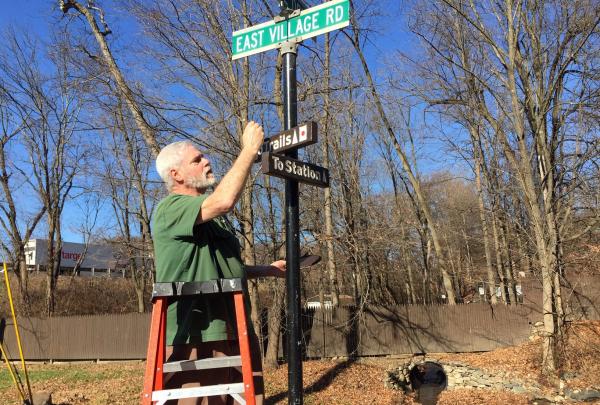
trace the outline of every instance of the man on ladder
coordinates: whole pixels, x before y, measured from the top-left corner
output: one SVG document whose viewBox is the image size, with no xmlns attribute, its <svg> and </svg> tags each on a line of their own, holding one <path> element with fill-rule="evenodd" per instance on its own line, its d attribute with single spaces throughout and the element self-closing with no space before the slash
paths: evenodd
<svg viewBox="0 0 600 405">
<path fill-rule="evenodd" d="M 244 266 L 241 260 L 239 243 L 227 221 L 222 217 L 233 209 L 240 196 L 252 166 L 263 142 L 264 134 L 261 126 L 251 120 L 243 131 L 241 152 L 228 172 L 209 195 L 206 191 L 215 185 L 216 181 L 209 160 L 189 141 L 176 142 L 163 147 L 156 160 L 156 168 L 170 193 L 156 207 L 153 222 L 153 236 L 157 282 L 194 282 L 221 279 L 264 277 L 268 276 L 285 277 L 285 260 L 262 266 Z M 166 357 L 167 361 L 191 360 L 240 354 L 236 336 L 233 303 L 223 294 L 211 294 L 184 298 L 169 303 L 166 318 Z M 164 388 L 183 388 L 214 385 L 239 381 L 237 370 L 221 369 L 187 371 L 164 377 Z M 257 405 L 262 403 L 264 391 L 262 377 L 261 357 L 256 335 L 250 331 L 252 365 Z M 232 399 L 225 395 L 202 398 L 189 398 L 179 400 L 178 404 L 225 404 Z"/>
</svg>

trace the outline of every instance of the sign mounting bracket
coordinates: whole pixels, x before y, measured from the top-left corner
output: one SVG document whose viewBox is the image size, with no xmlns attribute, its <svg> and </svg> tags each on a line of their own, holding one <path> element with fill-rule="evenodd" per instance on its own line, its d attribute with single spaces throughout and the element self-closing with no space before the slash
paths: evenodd
<svg viewBox="0 0 600 405">
<path fill-rule="evenodd" d="M 298 44 L 303 41 L 300 39 L 294 39 L 284 42 L 280 45 L 281 54 L 292 53 L 297 54 L 297 52 Z"/>
<path fill-rule="evenodd" d="M 280 14 L 275 16 L 274 15 L 273 21 L 276 23 L 281 22 L 300 15 L 302 10 L 298 9 L 294 10 L 286 9 L 282 10 Z"/>
</svg>

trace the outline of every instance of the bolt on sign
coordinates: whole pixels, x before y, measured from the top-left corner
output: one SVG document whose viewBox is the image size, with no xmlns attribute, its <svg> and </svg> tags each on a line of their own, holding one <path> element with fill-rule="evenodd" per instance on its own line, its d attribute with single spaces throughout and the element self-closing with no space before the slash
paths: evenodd
<svg viewBox="0 0 600 405">
<path fill-rule="evenodd" d="M 329 173 L 328 169 L 309 163 L 296 160 L 286 156 L 276 154 L 269 152 L 262 155 L 262 173 L 286 179 L 292 179 L 324 188 L 329 187 Z"/>
<path fill-rule="evenodd" d="M 232 41 L 232 60 L 244 57 L 279 47 L 282 43 L 292 40 L 300 41 L 317 36 L 324 33 L 345 27 L 349 25 L 349 0 L 334 0 L 314 7 L 303 10 L 297 15 L 289 18 L 277 18 L 271 21 L 233 32 Z"/>
</svg>

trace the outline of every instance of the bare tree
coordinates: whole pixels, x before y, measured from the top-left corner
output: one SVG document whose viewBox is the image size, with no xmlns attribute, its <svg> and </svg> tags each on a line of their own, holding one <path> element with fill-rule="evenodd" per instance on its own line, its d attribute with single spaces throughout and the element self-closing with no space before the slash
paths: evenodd
<svg viewBox="0 0 600 405">
<path fill-rule="evenodd" d="M 156 156 L 160 150 L 156 138 L 155 131 L 147 121 L 145 117 L 139 101 L 130 87 L 115 60 L 106 38 L 111 32 L 107 22 L 106 22 L 102 8 L 98 6 L 96 1 L 90 0 L 84 5 L 78 1 L 66 0 L 59 0 L 59 4 L 60 10 L 68 17 L 72 15 L 68 12 L 73 9 L 78 14 L 84 16 L 93 35 L 96 40 L 101 53 L 101 60 L 116 83 L 116 89 L 119 95 L 124 99 L 137 126 L 151 151 Z"/>
<path fill-rule="evenodd" d="M 0 199 L 0 225 L 8 238 L 0 240 L 1 248 L 13 264 L 13 268 L 18 276 L 19 286 L 23 297 L 28 297 L 28 272 L 26 262 L 25 247 L 37 225 L 44 215 L 46 208 L 45 204 L 39 204 L 39 208 L 28 208 L 20 204 L 19 196 L 27 185 L 26 177 L 20 177 L 21 173 L 25 170 L 16 157 L 16 149 L 22 144 L 24 136 L 23 132 L 26 126 L 25 121 L 28 117 L 26 113 L 25 100 L 18 96 L 17 89 L 19 77 L 13 68 L 26 60 L 13 57 L 15 50 L 16 35 L 14 32 L 6 35 L 10 40 L 11 45 L 2 49 L 0 56 L 0 183 L 2 187 L 2 193 Z M 34 190 L 28 190 L 33 194 Z"/>
<path fill-rule="evenodd" d="M 470 108 L 476 112 L 477 124 L 489 127 L 516 184 L 528 216 L 530 235 L 535 242 L 536 254 L 542 277 L 545 334 L 543 356 L 543 371 L 549 375 L 555 372 L 557 364 L 556 343 L 559 336 L 559 324 L 562 314 L 559 277 L 560 241 L 566 236 L 562 231 L 573 218 L 569 196 L 587 182 L 579 174 L 593 156 L 591 133 L 574 132 L 569 124 L 575 119 L 587 120 L 591 115 L 589 109 L 597 99 L 597 87 L 589 87 L 588 65 L 597 59 L 598 51 L 594 41 L 600 19 L 600 11 L 596 2 L 524 2 L 518 1 L 466 3 L 461 1 L 446 0 L 435 4 L 423 4 L 413 27 L 430 51 L 429 66 L 420 71 L 437 86 L 427 99 L 430 103 L 443 105 L 447 108 Z M 585 145 L 586 151 L 574 157 L 573 151 L 579 145 Z"/>
<path fill-rule="evenodd" d="M 101 180 L 103 188 L 108 188 L 118 230 L 117 240 L 122 247 L 120 262 L 129 269 L 136 295 L 138 312 L 142 313 L 147 309 L 144 294 L 148 282 L 153 280 L 152 247 L 150 228 L 151 218 L 151 203 L 157 199 L 158 184 L 153 184 L 148 180 L 152 159 L 150 151 L 146 148 L 123 104 L 116 100 L 116 105 L 99 103 L 104 111 L 103 115 L 110 129 L 110 141 L 99 147 L 98 152 L 105 170 Z"/>
<path fill-rule="evenodd" d="M 349 38 L 356 51 L 361 63 L 368 85 L 368 90 L 374 103 L 385 132 L 389 137 L 396 152 L 401 161 L 403 170 L 409 181 L 415 196 L 415 200 L 423 214 L 436 253 L 436 257 L 442 277 L 444 286 L 448 299 L 448 303 L 452 305 L 456 303 L 454 290 L 447 266 L 447 261 L 429 204 L 422 189 L 421 183 L 419 179 L 415 174 L 415 168 L 411 165 L 407 154 L 399 140 L 393 125 L 390 121 L 381 101 L 381 97 L 373 79 L 369 66 L 364 55 L 360 33 L 360 27 L 357 19 L 352 17 L 352 34 Z"/>
<path fill-rule="evenodd" d="M 21 100 L 18 112 L 23 124 L 23 140 L 30 166 L 21 173 L 26 180 L 39 196 L 45 208 L 48 245 L 47 284 L 47 315 L 53 314 L 54 306 L 54 294 L 57 278 L 59 274 L 62 242 L 61 216 L 72 187 L 83 148 L 76 143 L 82 100 L 80 96 L 82 88 L 69 76 L 64 51 L 60 46 L 48 48 L 50 59 L 43 61 L 53 66 L 53 73 L 45 73 L 40 64 L 39 46 L 13 36 L 11 41 L 12 57 L 19 63 L 13 63 L 12 75 L 15 86 L 13 94 Z"/>
</svg>

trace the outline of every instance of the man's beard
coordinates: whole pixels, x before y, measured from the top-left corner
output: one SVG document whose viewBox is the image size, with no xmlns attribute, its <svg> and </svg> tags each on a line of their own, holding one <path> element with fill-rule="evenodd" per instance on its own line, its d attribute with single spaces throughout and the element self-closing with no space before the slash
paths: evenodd
<svg viewBox="0 0 600 405">
<path fill-rule="evenodd" d="M 207 174 L 202 173 L 195 177 L 189 178 L 185 180 L 185 185 L 196 189 L 200 189 L 204 190 L 212 186 L 216 183 L 216 179 L 214 176 L 210 178 L 207 177 Z"/>
</svg>

